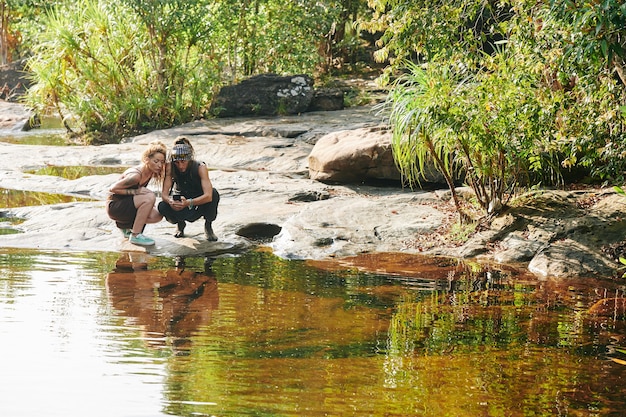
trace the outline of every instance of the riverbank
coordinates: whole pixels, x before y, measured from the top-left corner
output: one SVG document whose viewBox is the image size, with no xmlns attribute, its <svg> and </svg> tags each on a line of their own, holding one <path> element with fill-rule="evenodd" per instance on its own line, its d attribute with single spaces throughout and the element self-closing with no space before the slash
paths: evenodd
<svg viewBox="0 0 626 417">
<path fill-rule="evenodd" d="M 43 146 L 0 143 L 0 178 L 2 188 L 90 197 L 88 201 L 2 209 L 4 217 L 20 217 L 24 222 L 11 226 L 20 233 L 3 235 L 0 246 L 9 247 L 80 251 L 102 251 L 145 250 L 127 243 L 104 212 L 104 202 L 109 186 L 119 174 L 95 175 L 69 180 L 54 176 L 27 174 L 27 170 L 48 165 L 73 166 L 129 166 L 137 164 L 146 144 L 158 138 L 170 146 L 176 136 L 190 136 L 198 157 L 210 166 L 212 182 L 222 195 L 218 217 L 214 224 L 219 242 L 205 242 L 201 222 L 192 223 L 186 228 L 187 238 L 174 239 L 175 226 L 165 222 L 147 226 L 146 234 L 156 239 L 156 246 L 147 249 L 150 254 L 168 256 L 215 255 L 246 250 L 261 244 L 269 247 L 279 256 L 292 259 L 339 259 L 377 252 L 399 252 L 522 265 L 538 276 L 564 277 L 583 276 L 610 277 L 618 266 L 605 249 L 622 241 L 626 231 L 626 221 L 622 219 L 626 200 L 611 189 L 591 189 L 567 191 L 543 190 L 526 196 L 485 229 L 458 243 L 449 240 L 448 230 L 456 217 L 447 190 L 417 190 L 359 185 L 332 185 L 310 180 L 308 176 L 308 157 L 317 138 L 332 132 L 378 126 L 382 121 L 370 105 L 331 112 L 308 113 L 285 117 L 220 119 L 196 122 L 131 138 L 118 145 L 88 146 Z M 280 230 L 277 236 L 268 235 L 270 230 Z M 258 236 L 250 236 L 250 230 L 256 230 Z"/>
</svg>

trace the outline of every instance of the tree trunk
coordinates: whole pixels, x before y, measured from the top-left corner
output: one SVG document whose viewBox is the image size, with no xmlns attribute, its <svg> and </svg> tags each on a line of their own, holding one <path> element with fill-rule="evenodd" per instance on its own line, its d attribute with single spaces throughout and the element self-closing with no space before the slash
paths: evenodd
<svg viewBox="0 0 626 417">
<path fill-rule="evenodd" d="M 455 187 L 453 178 L 451 177 L 449 172 L 447 171 L 446 166 L 439 156 L 435 150 L 432 142 L 427 139 L 426 142 L 429 149 L 430 153 L 435 161 L 435 163 L 439 168 L 440 172 L 443 174 L 447 184 L 451 192 L 452 198 L 456 209 L 459 214 L 460 221 L 462 224 L 466 224 L 470 222 L 471 218 L 463 209 Z"/>
<path fill-rule="evenodd" d="M 0 0 L 0 65 L 5 65 L 8 63 L 9 51 L 9 46 L 8 42 L 9 36 L 9 14 L 10 10 L 8 5 L 6 1 Z"/>
</svg>

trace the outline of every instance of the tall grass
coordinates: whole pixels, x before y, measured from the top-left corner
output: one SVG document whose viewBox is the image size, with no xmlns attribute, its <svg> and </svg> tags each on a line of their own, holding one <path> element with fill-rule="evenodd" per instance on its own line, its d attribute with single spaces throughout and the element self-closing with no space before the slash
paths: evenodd
<svg viewBox="0 0 626 417">
<path fill-rule="evenodd" d="M 509 52 L 501 52 L 484 60 L 484 69 L 471 74 L 453 65 L 432 63 L 424 67 L 411 63 L 407 64 L 408 72 L 396 82 L 387 100 L 393 134 L 392 145 L 396 161 L 403 175 L 413 184 L 418 184 L 425 165 L 431 161 L 444 176 L 452 193 L 453 199 L 462 221 L 470 219 L 455 191 L 455 180 L 461 178 L 473 189 L 478 203 L 488 218 L 500 212 L 512 196 L 515 187 L 553 172 L 554 153 L 550 144 L 557 120 L 554 109 L 559 105 L 536 81 L 536 74 L 524 68 L 523 61 Z"/>
<path fill-rule="evenodd" d="M 199 45 L 196 26 L 189 24 L 183 26 L 174 16 L 184 11 L 175 10 L 160 2 L 161 8 L 151 10 L 149 14 L 139 14 L 138 2 L 110 2 L 95 0 L 86 0 L 75 6 L 53 9 L 48 13 L 45 30 L 41 34 L 28 67 L 33 76 L 35 84 L 28 93 L 28 102 L 41 112 L 54 111 L 64 120 L 67 128 L 76 133 L 92 132 L 91 140 L 97 142 L 115 142 L 124 136 L 183 123 L 204 115 L 210 103 L 218 75 L 217 63 L 207 57 Z"/>
</svg>

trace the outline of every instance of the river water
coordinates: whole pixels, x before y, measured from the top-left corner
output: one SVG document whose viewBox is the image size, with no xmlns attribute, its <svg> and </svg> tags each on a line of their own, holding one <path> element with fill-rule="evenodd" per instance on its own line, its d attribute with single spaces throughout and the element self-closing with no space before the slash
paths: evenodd
<svg viewBox="0 0 626 417">
<path fill-rule="evenodd" d="M 396 254 L 365 255 L 362 261 L 395 272 L 374 274 L 335 264 L 278 259 L 264 250 L 213 259 L 193 258 L 177 260 L 130 253 L 67 253 L 1 249 L 0 254 L 0 416 L 38 416 L 412 416 L 621 416 L 626 411 L 626 333 L 624 305 L 613 304 L 593 316 L 588 310 L 600 299 L 624 297 L 624 283 L 612 280 L 538 280 L 515 270 Z"/>
</svg>

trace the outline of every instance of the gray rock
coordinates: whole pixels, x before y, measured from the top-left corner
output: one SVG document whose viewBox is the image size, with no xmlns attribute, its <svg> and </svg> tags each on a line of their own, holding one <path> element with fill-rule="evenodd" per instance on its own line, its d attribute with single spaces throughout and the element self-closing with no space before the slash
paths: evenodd
<svg viewBox="0 0 626 417">
<path fill-rule="evenodd" d="M 331 111 L 342 110 L 344 107 L 344 92 L 338 88 L 323 88 L 314 90 L 314 95 L 307 111 Z"/>
<path fill-rule="evenodd" d="M 394 162 L 389 133 L 384 127 L 377 127 L 333 132 L 328 134 L 318 140 L 309 156 L 309 177 L 315 180 L 331 183 L 360 183 L 369 179 L 381 179 L 400 180 L 400 174 Z"/>
<path fill-rule="evenodd" d="M 30 119 L 35 115 L 22 105 L 7 101 L 0 100 L 0 129 L 19 131 L 23 129 L 24 126 L 28 124 Z"/>
<path fill-rule="evenodd" d="M 261 74 L 242 81 L 238 84 L 223 87 L 215 98 L 211 106 L 211 113 L 220 117 L 247 116 L 253 115 L 260 116 L 283 114 L 296 114 L 304 112 L 308 109 L 313 97 L 313 80 L 308 75 L 279 76 L 275 74 Z"/>
<path fill-rule="evenodd" d="M 381 123 L 370 109 L 354 108 L 334 112 L 314 113 L 277 118 L 227 119 L 200 121 L 127 139 L 118 145 L 89 146 L 43 146 L 0 143 L 0 179 L 2 188 L 73 195 L 91 198 L 77 202 L 3 209 L 2 217 L 19 217 L 24 221 L 17 224 L 3 222 L 3 226 L 14 228 L 20 233 L 2 235 L 0 246 L 49 250 L 94 251 L 147 251 L 152 255 L 174 256 L 215 255 L 245 251 L 259 244 L 266 244 L 279 256 L 296 259 L 322 259 L 346 257 L 369 252 L 398 252 L 477 259 L 486 262 L 524 262 L 532 273 L 542 277 L 607 276 L 620 265 L 602 249 L 608 246 L 619 249 L 626 233 L 626 199 L 611 190 L 558 191 L 545 190 L 528 194 L 462 245 L 442 243 L 432 247 L 422 247 L 419 241 L 448 228 L 452 207 L 447 190 L 425 191 L 343 184 L 330 185 L 308 178 L 308 160 L 314 145 L 309 140 L 313 135 L 355 130 L 358 137 Z M 146 227 L 146 234 L 156 239 L 156 245 L 147 249 L 128 244 L 104 211 L 108 187 L 118 178 L 117 174 L 89 176 L 73 180 L 52 176 L 26 174 L 25 170 L 49 165 L 132 165 L 137 163 L 146 144 L 156 138 L 171 146 L 176 137 L 183 134 L 191 137 L 197 157 L 209 165 L 212 182 L 222 195 L 218 217 L 212 225 L 220 241 L 206 242 L 202 221 L 188 224 L 185 239 L 174 238 L 175 226 L 164 221 Z M 264 127 L 283 124 L 307 132 L 292 138 L 262 135 Z M 459 195 L 471 198 L 469 190 L 461 187 Z M 245 136 L 231 134 L 245 131 L 258 133 Z"/>
<path fill-rule="evenodd" d="M 318 140 L 309 156 L 309 178 L 328 183 L 348 183 L 357 184 L 371 180 L 378 180 L 401 181 L 401 175 L 395 162 L 391 146 L 391 133 L 386 125 L 337 131 L 329 133 Z M 422 181 L 426 183 L 445 183 L 444 178 L 431 167 L 427 166 L 424 171 Z"/>
</svg>

